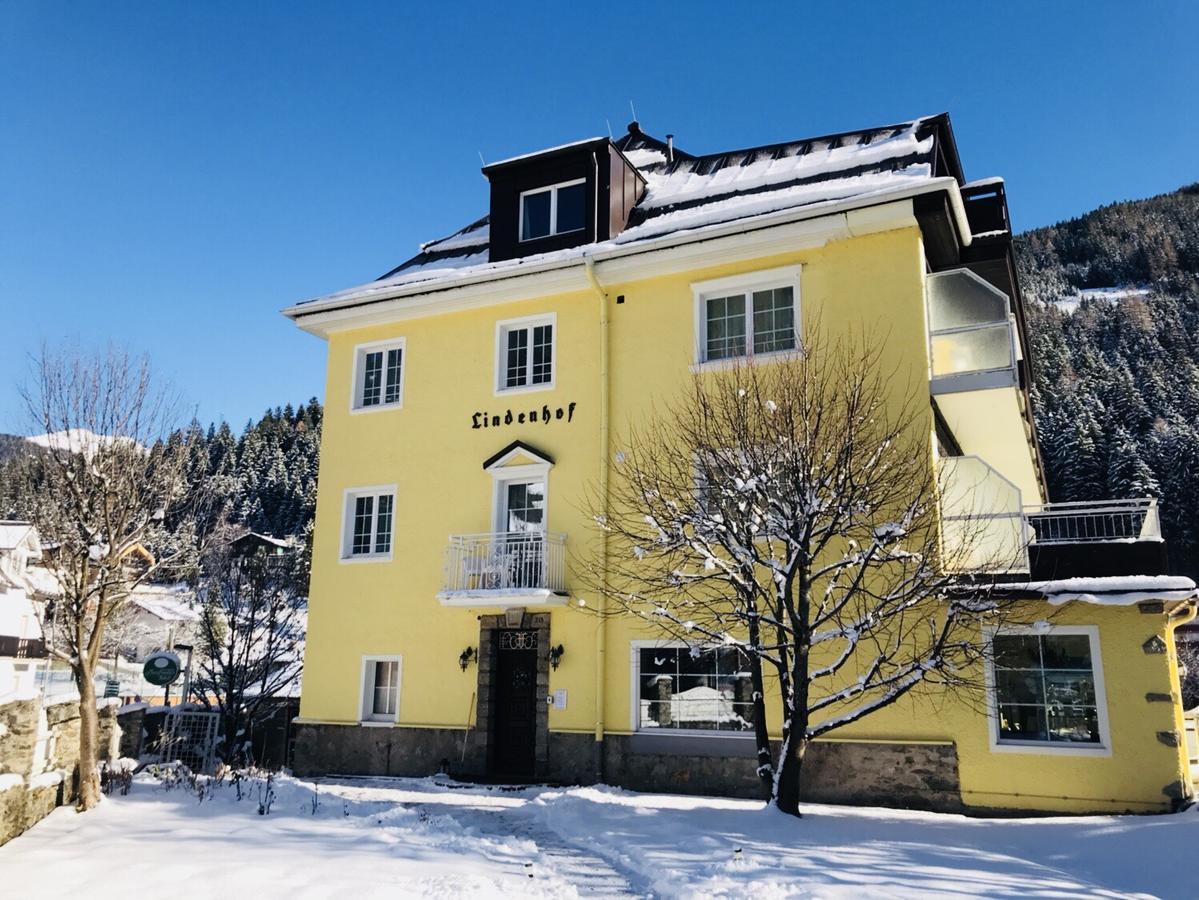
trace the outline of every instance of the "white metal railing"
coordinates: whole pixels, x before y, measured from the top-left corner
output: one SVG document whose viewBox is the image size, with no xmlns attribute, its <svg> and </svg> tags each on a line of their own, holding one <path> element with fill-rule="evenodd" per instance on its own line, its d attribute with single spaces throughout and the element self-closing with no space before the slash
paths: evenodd
<svg viewBox="0 0 1199 900">
<path fill-rule="evenodd" d="M 1037 507 L 1027 507 L 1025 512 L 1033 531 L 1033 542 L 1037 544 L 1069 544 L 1125 541 L 1129 542 L 1162 540 L 1157 503 L 1152 497 L 1138 499 L 1053 503 Z"/>
<path fill-rule="evenodd" d="M 499 532 L 475 534 L 452 535 L 447 549 L 443 593 L 523 590 L 546 590 L 566 594 L 565 561 L 565 535 L 534 532 Z"/>
</svg>

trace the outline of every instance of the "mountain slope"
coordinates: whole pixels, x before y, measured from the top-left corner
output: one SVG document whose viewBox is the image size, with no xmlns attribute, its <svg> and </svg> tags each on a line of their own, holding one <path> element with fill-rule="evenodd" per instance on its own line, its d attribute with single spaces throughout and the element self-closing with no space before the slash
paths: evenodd
<svg viewBox="0 0 1199 900">
<path fill-rule="evenodd" d="M 1022 234 L 1015 240 L 1022 285 L 1028 303 L 1037 423 L 1053 500 L 1091 500 L 1152 495 L 1159 498 L 1173 569 L 1191 574 L 1199 568 L 1199 184 L 1169 194 L 1106 206 L 1078 218 Z"/>
</svg>

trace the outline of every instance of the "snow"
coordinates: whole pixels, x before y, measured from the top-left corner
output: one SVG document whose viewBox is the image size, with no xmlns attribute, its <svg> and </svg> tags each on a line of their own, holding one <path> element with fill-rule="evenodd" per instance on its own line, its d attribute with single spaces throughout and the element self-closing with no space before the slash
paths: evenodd
<svg viewBox="0 0 1199 900">
<path fill-rule="evenodd" d="M 1072 313 L 1077 310 L 1084 300 L 1112 303 L 1131 298 L 1147 296 L 1152 292 L 1150 288 L 1136 287 L 1104 287 L 1079 289 L 1076 293 L 1054 301 L 1053 304 L 1066 313 Z"/>
<path fill-rule="evenodd" d="M 252 896 L 273 897 L 551 897 L 604 896 L 707 897 L 872 897 L 989 896 L 1193 896 L 1193 848 L 1199 836 L 1199 810 L 1168 816 L 1117 816 L 1022 819 L 976 819 L 947 814 L 804 804 L 802 820 L 787 817 L 755 801 L 633 793 L 610 788 L 492 788 L 461 785 L 441 779 L 344 779 L 314 784 L 283 776 L 274 780 L 275 800 L 269 815 L 257 814 L 259 785 L 251 784 L 240 802 L 228 782 L 207 792 L 203 801 L 185 787 L 167 791 L 143 772 L 128 796 L 113 795 L 86 815 L 64 807 L 0 849 L 6 890 L 15 896 L 116 898 L 139 895 L 147 884 L 169 884 L 172 897 Z M 136 860 L 136 865 L 108 866 L 96 880 L 99 859 Z"/>
<path fill-rule="evenodd" d="M 987 178 L 979 179 L 968 182 L 963 185 L 963 189 L 967 189 L 996 186 L 1005 184 L 1004 177 L 994 176 Z"/>
<path fill-rule="evenodd" d="M 57 785 L 64 781 L 64 773 L 60 771 L 49 771 L 37 775 L 30 779 L 29 787 L 32 789 Z"/>
<path fill-rule="evenodd" d="M 485 167 L 489 168 L 536 157 L 573 147 L 594 143 L 604 138 L 597 136 L 558 145 L 503 159 L 496 162 L 487 163 Z"/>
<path fill-rule="evenodd" d="M 24 779 L 20 774 L 14 773 L 0 773 L 0 794 L 11 789 L 24 785 Z"/>
<path fill-rule="evenodd" d="M 642 148 L 622 151 L 627 160 L 636 168 L 642 169 L 653 165 L 667 163 L 667 158 L 665 152 L 656 149 Z"/>
<path fill-rule="evenodd" d="M 1197 596 L 1196 583 L 1187 577 L 1155 575 L 1136 575 L 1093 578 L 1071 578 L 1056 580 L 997 584 L 1001 588 L 1042 593 L 1051 605 L 1061 605 L 1068 602 L 1077 601 L 1100 605 L 1126 606 L 1145 601 L 1185 601 Z"/>
<path fill-rule="evenodd" d="M 25 438 L 30 442 L 42 447 L 53 450 L 65 450 L 71 453 L 80 453 L 90 458 L 103 446 L 110 446 L 120 443 L 137 447 L 137 443 L 129 437 L 118 437 L 98 435 L 88 429 L 74 428 L 56 432 L 32 436 Z"/>
</svg>

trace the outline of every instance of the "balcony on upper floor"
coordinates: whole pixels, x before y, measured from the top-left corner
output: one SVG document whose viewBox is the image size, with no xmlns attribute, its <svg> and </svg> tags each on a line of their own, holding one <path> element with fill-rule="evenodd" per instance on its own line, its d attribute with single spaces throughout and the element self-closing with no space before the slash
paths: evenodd
<svg viewBox="0 0 1199 900">
<path fill-rule="evenodd" d="M 928 306 L 932 367 L 931 391 L 934 395 L 1014 387 L 1018 386 L 1018 347 L 1014 318 L 1007 295 L 967 269 L 957 269 L 930 275 L 927 280 Z"/>
<path fill-rule="evenodd" d="M 1149 498 L 1025 506 L 1018 488 L 978 456 L 960 456 L 941 459 L 942 542 L 948 565 L 953 571 L 983 574 L 1027 573 L 1036 581 L 1067 578 L 1165 574 L 1168 565 L 1161 535 L 1156 501 Z"/>
<path fill-rule="evenodd" d="M 535 531 L 512 531 L 489 533 L 452 535 L 446 551 L 443 585 L 437 597 L 441 605 L 464 607 L 495 607 L 560 605 L 566 602 L 565 535 Z"/>
</svg>

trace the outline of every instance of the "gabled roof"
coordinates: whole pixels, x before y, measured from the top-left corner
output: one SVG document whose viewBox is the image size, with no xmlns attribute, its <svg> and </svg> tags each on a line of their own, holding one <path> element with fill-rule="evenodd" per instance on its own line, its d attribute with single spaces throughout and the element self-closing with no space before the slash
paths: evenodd
<svg viewBox="0 0 1199 900">
<path fill-rule="evenodd" d="M 647 180 L 647 191 L 630 216 L 629 226 L 614 242 L 631 243 L 671 233 L 788 209 L 884 192 L 908 183 L 947 175 L 965 183 L 947 113 L 895 124 L 696 156 L 641 131 L 637 122 L 630 123 L 628 132 L 613 143 Z M 436 279 L 458 269 L 488 266 L 489 221 L 485 216 L 446 237 L 422 244 L 419 253 L 386 273 L 376 282 L 406 283 Z"/>
</svg>

